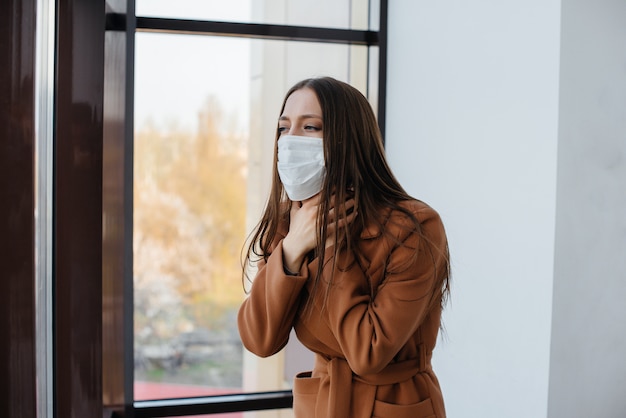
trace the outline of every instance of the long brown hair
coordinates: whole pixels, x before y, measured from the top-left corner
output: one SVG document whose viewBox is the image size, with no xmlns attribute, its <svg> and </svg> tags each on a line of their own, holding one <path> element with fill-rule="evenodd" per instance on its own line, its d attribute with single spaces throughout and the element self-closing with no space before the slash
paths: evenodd
<svg viewBox="0 0 626 418">
<path fill-rule="evenodd" d="M 353 196 L 358 215 L 351 224 L 341 229 L 335 228 L 335 255 L 332 259 L 334 264 L 339 252 L 345 250 L 354 251 L 357 261 L 360 254 L 357 244 L 361 233 L 366 225 L 377 225 L 384 231 L 384 221 L 380 215 L 381 209 L 386 208 L 403 212 L 413 221 L 416 231 L 423 237 L 419 222 L 413 214 L 398 203 L 414 198 L 410 197 L 396 179 L 386 161 L 382 139 L 375 115 L 367 99 L 355 88 L 348 84 L 329 77 L 305 79 L 292 87 L 285 96 L 280 113 L 284 111 L 286 101 L 293 92 L 307 87 L 317 96 L 322 112 L 323 138 L 326 174 L 321 194 L 317 223 L 318 228 L 317 245 L 312 254 L 323 255 L 327 236 L 328 212 L 331 206 L 339 210 L 334 220 L 347 216 L 344 202 Z M 280 135 L 277 125 L 275 145 L 273 177 L 271 191 L 265 210 L 248 246 L 245 261 L 247 267 L 254 257 L 266 260 L 271 253 L 280 223 L 288 221 L 292 202 L 287 198 L 276 168 L 277 155 L 276 144 Z M 449 270 L 448 249 L 443 249 L 446 262 L 445 273 L 438 272 L 436 276 L 443 281 L 437 284 L 442 293 L 435 291 L 435 297 L 440 296 L 443 304 L 449 290 Z M 324 266 L 320 261 L 317 273 L 313 278 L 313 292 L 319 286 Z M 328 286 L 333 285 L 331 276 Z"/>
</svg>

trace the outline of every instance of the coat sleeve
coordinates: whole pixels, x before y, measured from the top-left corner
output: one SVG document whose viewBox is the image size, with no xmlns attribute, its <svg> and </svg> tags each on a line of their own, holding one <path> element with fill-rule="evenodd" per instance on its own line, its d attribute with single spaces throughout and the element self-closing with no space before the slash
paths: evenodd
<svg viewBox="0 0 626 418">
<path fill-rule="evenodd" d="M 362 283 L 368 283 L 364 273 L 360 268 L 352 268 L 346 278 L 337 282 L 328 297 L 329 325 L 352 370 L 359 375 L 377 373 L 390 363 L 398 352 L 415 333 L 422 323 L 433 303 L 433 295 L 438 296 L 441 289 L 436 289 L 437 277 L 444 273 L 446 260 L 445 250 L 446 244 L 445 233 L 439 215 L 432 209 L 427 207 L 416 212 L 425 239 L 421 239 L 417 231 L 408 233 L 408 216 L 398 222 L 389 222 L 397 225 L 388 228 L 402 244 L 393 244 L 393 240 L 386 240 L 376 256 L 386 260 L 384 267 L 384 276 L 373 298 L 363 288 Z"/>
<path fill-rule="evenodd" d="M 245 347 L 254 354 L 263 357 L 271 356 L 281 350 L 287 343 L 294 319 L 298 309 L 302 289 L 308 279 L 308 271 L 304 265 L 298 276 L 286 275 L 283 268 L 282 239 L 267 260 L 267 264 L 261 262 L 258 272 L 254 280 L 249 294 L 240 307 L 238 314 L 238 327 L 241 339 Z"/>
</svg>

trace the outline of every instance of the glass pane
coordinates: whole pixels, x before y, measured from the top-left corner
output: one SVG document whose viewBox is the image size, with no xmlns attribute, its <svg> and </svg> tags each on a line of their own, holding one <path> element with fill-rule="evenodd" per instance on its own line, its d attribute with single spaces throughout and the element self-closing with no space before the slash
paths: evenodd
<svg viewBox="0 0 626 418">
<path fill-rule="evenodd" d="M 136 0 L 136 16 L 204 20 L 308 26 L 362 30 L 368 30 L 370 0 L 319 0 L 315 1 L 305 0 L 180 0 L 175 2 L 168 0 Z M 377 11 L 379 0 L 372 0 L 372 10 Z"/>
<path fill-rule="evenodd" d="M 285 351 L 267 359 L 260 359 L 242 349 L 236 325 L 236 313 L 244 295 L 241 280 L 240 253 L 246 237 L 258 220 L 269 192 L 273 155 L 273 143 L 279 109 L 285 92 L 295 82 L 308 77 L 327 75 L 349 82 L 366 93 L 372 73 L 367 71 L 371 54 L 368 48 L 333 44 L 252 40 L 237 38 L 141 33 L 136 36 L 134 185 L 135 395 L 136 400 L 209 395 L 246 391 L 278 390 L 289 388 L 295 372 L 308 368 L 313 356 L 292 339 Z"/>
<path fill-rule="evenodd" d="M 250 41 L 242 39 L 152 34 L 138 34 L 136 38 L 134 190 L 135 399 L 151 399 L 208 395 L 242 391 L 242 349 L 235 321 L 237 309 L 243 297 L 241 281 L 240 252 L 246 231 L 246 154 L 249 118 Z"/>
</svg>

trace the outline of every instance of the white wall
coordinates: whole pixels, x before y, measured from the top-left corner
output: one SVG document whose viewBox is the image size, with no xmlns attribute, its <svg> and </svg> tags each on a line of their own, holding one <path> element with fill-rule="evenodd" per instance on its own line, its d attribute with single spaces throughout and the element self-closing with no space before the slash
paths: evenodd
<svg viewBox="0 0 626 418">
<path fill-rule="evenodd" d="M 520 3 L 507 0 L 394 0 L 389 2 L 389 49 L 386 141 L 389 160 L 395 172 L 411 194 L 431 204 L 440 212 L 447 227 L 453 260 L 453 296 L 444 317 L 447 333 L 437 347 L 433 364 L 442 384 L 449 418 L 616 418 L 624 416 L 626 375 L 626 190 L 626 4 L 623 0 L 528 0 Z M 302 358 L 287 352 L 287 364 L 271 364 L 247 381 L 268 379 L 262 374 L 273 369 L 279 387 L 284 365 L 288 378 L 304 367 Z M 268 58 L 268 68 L 255 68 L 260 72 L 276 71 L 275 57 Z M 294 76 L 273 72 L 278 85 Z M 262 91 L 256 89 L 257 96 L 276 101 Z"/>
<path fill-rule="evenodd" d="M 554 302 L 549 401 L 549 417 L 586 418 L 590 417 L 619 418 L 626 416 L 626 124 L 626 4 L 623 0 L 563 1 L 560 92 L 559 147 Z"/>
<path fill-rule="evenodd" d="M 450 1 L 399 0 L 390 2 L 387 143 L 389 161 L 408 191 L 437 208 L 446 223 L 451 247 L 454 277 L 452 302 L 444 317 L 447 333 L 436 350 L 434 366 L 442 384 L 449 417 L 530 418 L 556 418 L 623 417 L 626 410 L 626 209 L 626 3 L 620 0 Z"/>
</svg>

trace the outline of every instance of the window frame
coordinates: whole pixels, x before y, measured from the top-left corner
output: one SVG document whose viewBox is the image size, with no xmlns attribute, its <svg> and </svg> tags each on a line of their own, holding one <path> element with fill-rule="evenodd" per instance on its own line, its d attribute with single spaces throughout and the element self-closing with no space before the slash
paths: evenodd
<svg viewBox="0 0 626 418">
<path fill-rule="evenodd" d="M 104 131 L 103 152 L 103 182 L 109 173 L 115 169 L 118 173 L 115 187 L 103 187 L 103 223 L 120 224 L 118 233 L 110 237 L 103 235 L 103 266 L 110 260 L 117 264 L 117 269 L 108 273 L 103 267 L 103 406 L 110 416 L 165 417 L 291 408 L 293 401 L 292 390 L 169 399 L 135 401 L 133 392 L 134 376 L 132 240 L 133 188 L 134 36 L 138 32 L 205 35 L 355 45 L 378 47 L 378 78 L 377 107 L 378 121 L 384 142 L 386 107 L 387 47 L 387 24 L 388 0 L 379 0 L 379 31 L 285 25 L 160 18 L 135 16 L 134 0 L 107 1 L 105 59 L 105 120 L 109 109 L 121 108 L 121 122 L 116 131 Z M 108 304 L 109 299 L 117 302 Z"/>
</svg>

